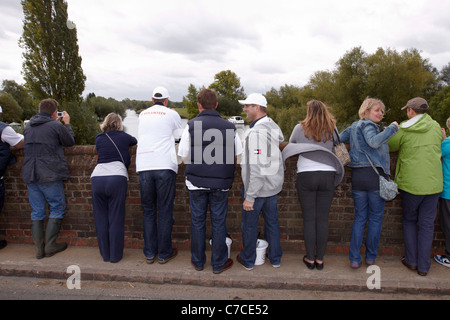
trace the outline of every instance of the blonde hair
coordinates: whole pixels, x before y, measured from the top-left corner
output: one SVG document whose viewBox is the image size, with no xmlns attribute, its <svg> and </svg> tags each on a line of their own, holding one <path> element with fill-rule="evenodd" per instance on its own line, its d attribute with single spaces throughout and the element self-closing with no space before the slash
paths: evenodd
<svg viewBox="0 0 450 320">
<path fill-rule="evenodd" d="M 363 102 L 359 110 L 359 115 L 360 119 L 365 119 L 366 117 L 366 113 L 372 109 L 374 107 L 379 105 L 382 107 L 382 111 L 384 115 L 385 114 L 385 110 L 386 108 L 384 104 L 381 100 L 374 98 L 367 97 Z"/>
<path fill-rule="evenodd" d="M 306 118 L 299 123 L 302 125 L 305 135 L 305 137 L 310 138 L 318 142 L 325 142 L 333 138 L 334 129 L 336 125 L 336 121 L 332 114 L 328 110 L 327 106 L 323 102 L 316 100 L 312 100 L 307 103 L 307 113 Z"/>
<path fill-rule="evenodd" d="M 121 131 L 123 130 L 122 120 L 121 116 L 115 113 L 109 113 L 105 118 L 103 122 L 100 127 L 103 132 L 110 130 L 114 130 Z"/>
</svg>

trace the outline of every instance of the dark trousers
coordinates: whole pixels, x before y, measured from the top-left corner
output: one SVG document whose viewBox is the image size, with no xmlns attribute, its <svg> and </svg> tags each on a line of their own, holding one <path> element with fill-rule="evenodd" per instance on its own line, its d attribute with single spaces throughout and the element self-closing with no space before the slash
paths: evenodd
<svg viewBox="0 0 450 320">
<path fill-rule="evenodd" d="M 154 258 L 157 253 L 160 260 L 164 260 L 171 256 L 173 252 L 172 243 L 172 229 L 174 222 L 173 212 L 176 189 L 176 173 L 171 170 L 150 170 L 139 172 L 141 199 L 143 211 L 144 247 L 143 252 L 146 258 Z"/>
<path fill-rule="evenodd" d="M 431 263 L 430 255 L 434 233 L 434 223 L 436 218 L 438 201 L 440 193 L 431 195 L 414 195 L 405 191 L 401 190 L 401 196 L 403 212 L 402 222 L 403 228 L 405 251 L 405 259 L 408 264 L 417 266 L 418 271 L 425 272 L 429 271 Z"/>
<path fill-rule="evenodd" d="M 104 261 L 116 262 L 122 259 L 123 255 L 124 241 L 125 204 L 127 188 L 127 178 L 122 176 L 107 176 L 103 177 L 94 177 L 91 179 L 92 185 L 92 199 L 97 239 L 101 255 Z"/>
<path fill-rule="evenodd" d="M 191 216 L 191 261 L 196 267 L 203 268 L 206 261 L 205 249 L 206 227 L 206 222 L 208 206 L 210 210 L 212 233 L 212 247 L 211 264 L 215 272 L 225 267 L 228 259 L 228 249 L 226 243 L 227 228 L 226 225 L 226 219 L 228 204 L 228 191 L 214 190 L 194 190 L 189 192 Z"/>
<path fill-rule="evenodd" d="M 448 199 L 440 198 L 439 201 L 439 211 L 441 228 L 445 238 L 445 254 L 449 259 L 450 257 L 450 200 Z"/>
<path fill-rule="evenodd" d="M 328 217 L 334 193 L 335 172 L 321 171 L 316 171 L 312 172 L 302 172 L 297 175 L 297 186 L 298 196 L 302 209 L 304 224 L 304 235 L 307 259 L 312 260 L 323 260 L 328 239 Z"/>
</svg>

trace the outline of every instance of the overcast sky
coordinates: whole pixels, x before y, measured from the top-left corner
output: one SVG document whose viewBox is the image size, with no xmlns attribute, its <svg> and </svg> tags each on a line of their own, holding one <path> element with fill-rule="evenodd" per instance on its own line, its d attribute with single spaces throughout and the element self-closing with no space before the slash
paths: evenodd
<svg viewBox="0 0 450 320">
<path fill-rule="evenodd" d="M 110 97 L 120 100 L 126 98 L 150 101 L 153 88 L 160 85 L 167 87 L 173 101 L 181 101 L 191 83 L 197 87 L 208 86 L 214 81 L 214 75 L 223 70 L 231 70 L 237 74 L 247 95 L 253 92 L 265 93 L 273 87 L 278 89 L 285 84 L 303 86 L 316 71 L 335 69 L 335 64 L 347 51 L 359 46 L 368 54 L 374 53 L 378 47 L 395 49 L 399 52 L 414 47 L 439 70 L 450 61 L 450 0 L 316 0 L 310 1 L 288 0 L 167 0 L 163 1 L 145 0 L 68 0 L 69 19 L 76 24 L 78 35 L 79 53 L 83 59 L 82 67 L 87 78 L 84 96 L 93 91 L 97 96 Z M 22 51 L 18 45 L 23 25 L 23 14 L 20 0 L 0 0 L 0 81 L 7 79 L 23 84 L 22 72 Z"/>
</svg>

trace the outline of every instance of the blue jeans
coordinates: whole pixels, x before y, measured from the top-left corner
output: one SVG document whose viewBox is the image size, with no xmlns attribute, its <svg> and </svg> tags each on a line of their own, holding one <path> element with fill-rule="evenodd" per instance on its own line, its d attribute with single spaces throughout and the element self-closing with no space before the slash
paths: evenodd
<svg viewBox="0 0 450 320">
<path fill-rule="evenodd" d="M 349 253 L 350 262 L 361 262 L 361 256 L 360 251 L 363 240 L 365 227 L 368 222 L 367 228 L 366 241 L 365 243 L 366 251 L 365 255 L 367 260 L 375 260 L 377 256 L 377 252 L 379 244 L 379 240 L 382 228 L 382 223 L 385 200 L 380 197 L 379 190 L 364 191 L 356 190 L 352 190 L 355 210 L 355 216 L 352 229 Z"/>
<path fill-rule="evenodd" d="M 256 249 L 258 233 L 258 228 L 257 224 L 261 210 L 262 212 L 265 222 L 264 227 L 264 235 L 269 244 L 269 248 L 268 257 L 272 265 L 278 265 L 281 261 L 282 251 L 280 241 L 280 231 L 278 219 L 277 199 L 277 195 L 269 197 L 256 198 L 252 208 L 255 210 L 249 211 L 242 210 L 242 220 L 241 229 L 243 241 L 243 247 L 240 253 L 242 264 L 249 268 L 253 268 L 256 258 Z M 244 189 L 242 187 L 241 194 L 242 198 L 244 202 Z"/>
<path fill-rule="evenodd" d="M 205 248 L 205 240 L 206 220 L 208 204 L 210 208 L 212 231 L 212 249 L 211 264 L 214 272 L 220 270 L 225 266 L 228 259 L 228 251 L 226 243 L 226 236 L 227 232 L 226 223 L 226 217 L 228 205 L 228 191 L 212 190 L 197 190 L 193 191 L 189 191 L 191 215 L 191 261 L 197 267 L 202 268 L 206 261 Z"/>
<path fill-rule="evenodd" d="M 440 194 L 424 195 L 415 195 L 402 190 L 400 192 L 402 202 L 403 214 L 402 221 L 404 238 L 405 252 L 405 260 L 408 264 L 417 266 L 418 271 L 424 272 L 428 272 L 431 264 L 430 259 L 432 245 L 434 233 L 434 223 L 436 218 L 438 201 Z"/>
<path fill-rule="evenodd" d="M 176 173 L 171 170 L 151 170 L 139 172 L 141 199 L 143 211 L 144 247 L 143 252 L 146 258 L 154 258 L 158 253 L 158 258 L 162 260 L 166 259 L 173 253 L 172 242 L 172 227 L 174 222 L 173 213 L 174 201 L 176 189 Z"/>
<path fill-rule="evenodd" d="M 65 200 L 65 196 L 64 192 L 63 181 L 57 181 L 53 182 L 37 183 L 32 183 L 27 185 L 29 196 L 29 201 L 32 208 L 31 216 L 31 220 L 43 220 L 46 216 L 46 203 L 48 203 L 50 213 L 49 217 L 56 219 L 63 219 L 66 207 Z"/>
</svg>

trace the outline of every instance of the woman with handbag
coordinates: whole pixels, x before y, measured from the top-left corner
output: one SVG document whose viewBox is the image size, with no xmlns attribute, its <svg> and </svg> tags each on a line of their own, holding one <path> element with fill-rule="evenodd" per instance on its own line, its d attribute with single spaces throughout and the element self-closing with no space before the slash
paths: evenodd
<svg viewBox="0 0 450 320">
<path fill-rule="evenodd" d="M 354 268 L 360 268 L 362 258 L 360 253 L 366 224 L 368 223 L 365 246 L 365 261 L 368 266 L 375 263 L 380 238 L 385 201 L 380 195 L 380 175 L 389 180 L 390 168 L 390 157 L 387 142 L 398 130 L 398 123 L 394 121 L 381 132 L 378 124 L 382 120 L 385 110 L 385 104 L 380 100 L 366 97 L 359 110 L 360 120 L 355 122 L 340 134 L 340 140 L 344 143 L 350 144 L 350 153 L 351 162 L 347 165 L 352 168 L 352 191 L 355 209 L 355 216 L 352 229 L 349 252 L 350 266 Z"/>
<path fill-rule="evenodd" d="M 129 147 L 137 144 L 137 139 L 123 131 L 122 118 L 118 115 L 114 113 L 109 113 L 101 126 L 102 133 L 98 134 L 95 139 L 98 156 L 97 164 L 91 176 L 92 192 L 92 200 L 97 238 L 98 243 L 101 256 L 105 262 L 118 262 L 123 258 L 124 238 L 125 203 L 128 184 L 128 170 L 131 160 L 131 156 L 129 152 Z"/>
<path fill-rule="evenodd" d="M 299 154 L 297 165 L 297 183 L 298 197 L 301 205 L 304 224 L 304 238 L 306 250 L 306 254 L 303 258 L 303 263 L 310 269 L 322 270 L 324 265 L 323 261 L 328 239 L 328 218 L 335 188 L 342 180 L 344 169 L 340 161 L 332 152 L 334 138 L 338 138 L 335 126 L 336 122 L 324 103 L 316 100 L 307 102 L 307 117 L 295 127 L 291 135 L 288 146 L 283 151 L 284 156 L 291 150 L 291 154 Z"/>
</svg>

